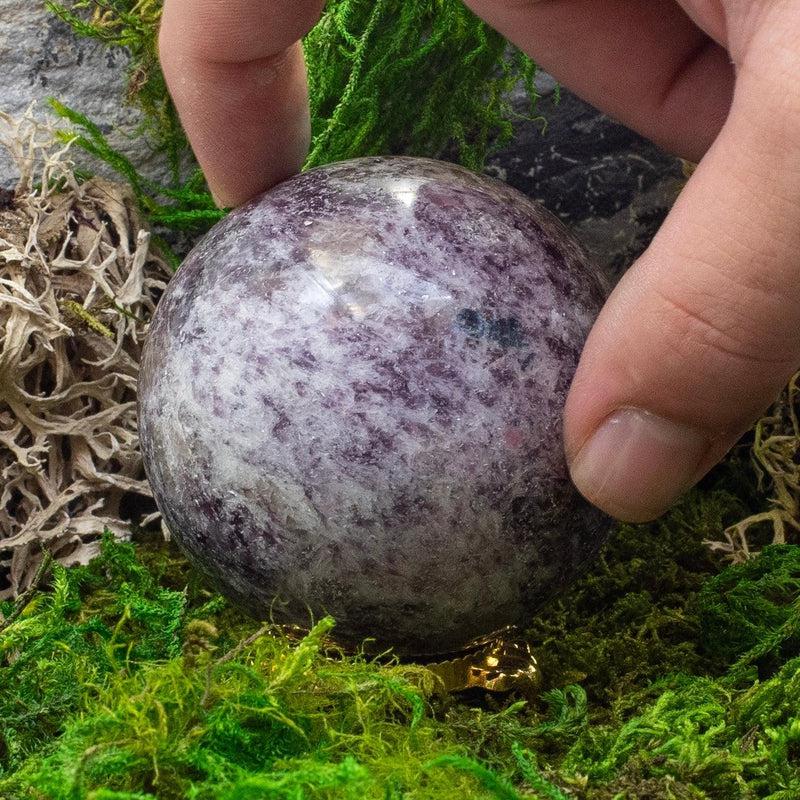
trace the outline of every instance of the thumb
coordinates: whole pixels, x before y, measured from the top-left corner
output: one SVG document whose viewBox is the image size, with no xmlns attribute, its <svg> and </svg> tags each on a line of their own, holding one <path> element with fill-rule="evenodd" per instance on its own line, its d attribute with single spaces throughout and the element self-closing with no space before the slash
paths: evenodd
<svg viewBox="0 0 800 800">
<path fill-rule="evenodd" d="M 739 67 L 735 93 L 728 119 L 651 245 L 614 291 L 590 334 L 565 407 L 565 448 L 576 487 L 592 502 L 621 519 L 640 522 L 656 517 L 712 467 L 771 403 L 800 362 L 800 49 L 795 47 L 762 47 L 763 59 L 754 52 Z"/>
</svg>

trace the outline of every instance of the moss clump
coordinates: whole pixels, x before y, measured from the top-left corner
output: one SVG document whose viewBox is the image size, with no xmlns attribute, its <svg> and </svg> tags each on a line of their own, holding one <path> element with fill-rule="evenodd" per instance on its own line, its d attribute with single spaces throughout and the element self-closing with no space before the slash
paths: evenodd
<svg viewBox="0 0 800 800">
<path fill-rule="evenodd" d="M 185 575 L 183 565 L 168 580 L 155 579 L 160 566 L 177 564 L 162 550 L 150 553 L 150 569 L 138 560 L 136 547 L 105 537 L 101 556 L 85 568 L 54 567 L 52 586 L 14 611 L 9 602 L 2 607 L 8 623 L 0 633 L 0 713 L 4 723 L 0 737 L 0 797 L 26 797 L 30 789 L 47 798 L 104 798 L 417 797 L 518 797 L 508 777 L 471 759 L 468 747 L 433 716 L 430 704 L 437 681 L 424 667 L 375 662 L 360 655 L 344 656 L 325 641 L 334 621 L 325 618 L 299 643 L 290 641 L 278 628 L 241 620 L 194 581 L 182 591 L 165 585 Z"/>
<path fill-rule="evenodd" d="M 99 177 L 78 183 L 64 147 L 54 140 L 53 130 L 26 114 L 16 120 L 0 112 L 0 149 L 8 151 L 20 174 L 10 202 L 0 212 L 0 503 L 0 599 L 15 596 L 29 586 L 45 548 L 60 562 L 85 563 L 97 553 L 97 536 L 106 526 L 122 534 L 127 528 L 127 507 L 135 497 L 140 503 L 151 496 L 139 453 L 135 404 L 138 367 L 145 327 L 172 271 L 155 253 L 129 187 Z"/>
<path fill-rule="evenodd" d="M 178 633 L 184 619 L 186 601 L 184 593 L 159 586 L 150 572 L 136 561 L 131 544 L 111 544 L 109 537 L 101 559 L 95 559 L 88 567 L 66 570 L 57 564 L 53 568 L 51 589 L 29 600 L 23 595 L 16 603 L 0 604 L 0 612 L 6 619 L 0 626 L 0 708 L 0 774 L 21 764 L 26 758 L 49 742 L 50 737 L 62 730 L 65 715 L 79 712 L 88 689 L 103 683 L 111 673 L 130 662 L 165 659 L 180 652 L 182 644 Z"/>
<path fill-rule="evenodd" d="M 703 541 L 747 513 L 747 507 L 726 489 L 714 486 L 691 492 L 666 518 L 644 526 L 622 525 L 586 575 L 531 623 L 529 635 L 540 644 L 537 654 L 544 674 L 581 683 L 591 699 L 606 705 L 668 673 L 699 673 L 712 668 L 711 656 L 701 645 L 703 635 L 697 598 L 698 591 L 719 568 L 719 559 L 715 559 Z"/>
<path fill-rule="evenodd" d="M 530 625 L 550 688 L 533 706 L 512 696 L 469 698 L 439 695 L 435 677 L 424 668 L 340 653 L 327 638 L 333 622 L 325 619 L 300 643 L 273 626 L 260 627 L 212 594 L 173 549 L 162 543 L 125 544 L 105 537 L 101 556 L 88 566 L 67 570 L 55 565 L 49 586 L 0 612 L 0 797 L 93 798 L 454 798 L 687 798 L 794 797 L 800 789 L 800 731 L 795 712 L 800 702 L 800 660 L 795 649 L 799 547 L 773 546 L 747 564 L 720 569 L 701 544 L 709 530 L 724 525 L 732 501 L 718 488 L 694 493 L 661 524 L 620 528 L 597 566 Z"/>
<path fill-rule="evenodd" d="M 526 86 L 533 111 L 536 95 L 533 83 L 535 64 L 517 50 L 512 57 L 506 40 L 475 17 L 459 0 L 376 0 L 329 0 L 321 20 L 303 40 L 308 69 L 312 120 L 312 145 L 306 168 L 361 155 L 400 153 L 436 157 L 447 151 L 458 161 L 474 170 L 482 167 L 489 149 L 509 141 L 512 135 L 510 93 L 521 79 Z"/>
<path fill-rule="evenodd" d="M 770 545 L 756 558 L 728 569 L 705 583 L 698 597 L 699 618 L 703 633 L 703 648 L 724 663 L 738 662 L 739 666 L 756 664 L 761 675 L 769 675 L 789 658 L 800 655 L 800 547 L 793 545 Z"/>
<path fill-rule="evenodd" d="M 764 684 L 753 684 L 748 691 L 734 691 L 723 681 L 700 676 L 679 675 L 664 679 L 613 708 L 624 713 L 615 725 L 589 726 L 559 764 L 561 773 L 588 800 L 610 800 L 614 798 L 709 798 L 732 800 L 740 798 L 794 798 L 800 790 L 800 763 L 797 756 L 798 726 L 789 709 L 800 700 L 800 661 L 787 662 L 782 671 Z"/>
<path fill-rule="evenodd" d="M 362 155 L 400 153 L 434 157 L 445 154 L 469 167 L 479 170 L 491 148 L 507 142 L 512 134 L 511 119 L 517 115 L 510 104 L 510 93 L 521 80 L 529 93 L 531 114 L 535 109 L 534 63 L 520 52 L 511 52 L 505 40 L 468 11 L 460 0 L 329 0 L 321 19 L 303 41 L 308 68 L 312 125 L 312 147 L 304 168 Z M 157 35 L 162 0 L 73 0 L 67 4 L 48 0 L 47 7 L 72 26 L 78 35 L 97 39 L 108 45 L 126 47 L 130 54 L 128 99 L 144 111 L 143 130 L 167 157 L 174 173 L 171 187 L 158 186 L 140 178 L 132 164 L 108 147 L 99 130 L 78 112 L 60 106 L 56 110 L 83 129 L 76 141 L 122 174 L 135 188 L 139 201 L 154 223 L 171 228 L 202 230 L 220 218 L 198 172 L 186 182 L 179 180 L 180 166 L 192 157 L 167 91 L 157 60 Z"/>
</svg>

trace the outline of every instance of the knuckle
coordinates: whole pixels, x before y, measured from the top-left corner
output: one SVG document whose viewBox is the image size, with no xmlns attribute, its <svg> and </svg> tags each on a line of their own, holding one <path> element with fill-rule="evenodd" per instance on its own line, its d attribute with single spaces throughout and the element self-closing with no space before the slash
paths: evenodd
<svg viewBox="0 0 800 800">
<path fill-rule="evenodd" d="M 735 304 L 730 302 L 720 303 L 719 299 L 707 303 L 677 297 L 673 294 L 661 290 L 658 294 L 662 309 L 661 329 L 667 344 L 685 358 L 701 361 L 709 370 L 737 371 L 761 368 L 784 371 L 793 369 L 796 361 L 795 349 L 790 343 L 774 333 L 754 305 L 745 301 Z"/>
</svg>

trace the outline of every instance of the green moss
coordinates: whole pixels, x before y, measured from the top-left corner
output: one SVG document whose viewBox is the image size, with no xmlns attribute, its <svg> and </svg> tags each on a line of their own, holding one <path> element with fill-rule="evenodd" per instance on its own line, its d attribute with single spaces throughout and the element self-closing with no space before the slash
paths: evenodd
<svg viewBox="0 0 800 800">
<path fill-rule="evenodd" d="M 790 545 L 772 547 L 750 562 L 720 570 L 702 540 L 742 509 L 739 502 L 714 485 L 693 493 L 661 523 L 620 527 L 598 564 L 563 598 L 542 611 L 529 627 L 550 687 L 532 707 L 513 695 L 475 698 L 440 695 L 433 675 L 423 668 L 340 653 L 327 637 L 334 621 L 325 619 L 299 643 L 273 626 L 260 627 L 215 596 L 170 546 L 155 542 L 132 545 L 105 538 L 100 559 L 69 571 L 55 566 L 49 585 L 15 609 L 6 603 L 0 642 L 0 797 L 93 798 L 413 798 L 488 797 L 685 798 L 792 797 L 800 790 L 800 662 L 795 649 L 800 548 Z"/>
<path fill-rule="evenodd" d="M 709 670 L 713 657 L 701 646 L 702 634 L 696 593 L 718 568 L 719 561 L 713 557 L 704 541 L 747 513 L 742 501 L 722 487 L 691 492 L 666 518 L 649 525 L 622 525 L 586 576 L 534 620 L 528 634 L 541 645 L 538 650 L 542 668 L 546 675 L 559 676 L 560 683 L 580 682 L 593 700 L 609 703 L 665 674 Z"/>
<path fill-rule="evenodd" d="M 519 52 L 508 58 L 509 46 L 504 39 L 477 19 L 459 0 L 377 0 L 329 0 L 322 18 L 303 41 L 308 66 L 312 119 L 312 145 L 306 168 L 359 155 L 394 153 L 435 156 L 448 152 L 466 166 L 480 170 L 491 147 L 508 141 L 512 134 L 512 110 L 507 97 L 520 79 L 524 82 L 531 100 L 531 112 L 535 103 L 534 64 Z"/>
<path fill-rule="evenodd" d="M 520 52 L 511 52 L 505 40 L 475 17 L 459 0 L 329 0 L 321 19 L 303 41 L 308 68 L 313 140 L 305 168 L 361 155 L 399 153 L 436 157 L 443 155 L 479 170 L 491 148 L 507 142 L 512 135 L 510 93 L 520 81 L 528 91 L 531 115 L 535 109 L 534 64 Z M 181 165 L 192 162 L 188 144 L 172 105 L 157 60 L 157 34 L 162 0 L 73 0 L 66 4 L 48 0 L 47 7 L 72 26 L 78 35 L 97 39 L 110 46 L 123 46 L 131 53 L 128 100 L 143 110 L 143 131 L 168 160 L 174 181 L 166 187 L 144 180 L 129 161 L 110 148 L 98 128 L 78 111 L 56 103 L 56 111 L 79 128 L 76 143 L 110 165 L 134 186 L 138 200 L 154 225 L 175 229 L 204 230 L 220 218 L 197 170 L 185 182 L 180 179 Z M 409 123 L 409 108 L 414 108 L 413 120 Z"/>
<path fill-rule="evenodd" d="M 272 628 L 254 633 L 255 623 L 237 619 L 233 630 L 219 633 L 229 618 L 219 600 L 210 601 L 200 583 L 180 591 L 156 581 L 158 565 L 168 563 L 161 550 L 147 569 L 137 558 L 134 547 L 105 537 L 102 556 L 86 568 L 54 569 L 52 587 L 34 598 L 0 635 L 0 717 L 4 722 L 0 736 L 0 796 L 7 797 L 32 786 L 49 798 L 83 797 L 98 788 L 163 797 L 255 797 L 267 790 L 288 798 L 306 790 L 325 797 L 345 786 L 349 796 L 394 783 L 407 788 L 409 771 L 432 787 L 445 780 L 440 769 L 422 768 L 432 757 L 463 754 L 451 741 L 439 742 L 435 725 L 425 715 L 425 703 L 435 687 L 432 675 L 419 667 L 377 664 L 360 656 L 327 658 L 322 646 L 333 621 L 324 620 L 297 645 Z M 465 773 L 456 782 L 464 788 L 476 785 L 475 777 Z"/>
<path fill-rule="evenodd" d="M 772 545 L 765 548 L 758 558 L 730 568 L 705 583 L 698 597 L 699 616 L 703 634 L 703 645 L 706 651 L 724 663 L 735 662 L 740 672 L 745 666 L 756 665 L 761 677 L 770 675 L 791 657 L 800 655 L 800 548 L 795 545 Z"/>
</svg>

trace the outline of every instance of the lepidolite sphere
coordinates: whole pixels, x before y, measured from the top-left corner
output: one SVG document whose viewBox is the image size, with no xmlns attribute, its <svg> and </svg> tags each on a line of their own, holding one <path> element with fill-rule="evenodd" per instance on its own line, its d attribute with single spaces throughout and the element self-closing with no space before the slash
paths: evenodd
<svg viewBox="0 0 800 800">
<path fill-rule="evenodd" d="M 140 434 L 147 472 L 167 525 L 192 560 L 226 592 L 259 616 L 307 624 L 311 615 L 333 614 L 338 638 L 347 645 L 368 639 L 407 655 L 453 652 L 476 637 L 524 619 L 568 582 L 598 550 L 608 526 L 571 486 L 563 454 L 561 415 L 583 342 L 604 298 L 596 275 L 558 222 L 522 195 L 497 181 L 437 161 L 405 158 L 368 158 L 334 164 L 294 177 L 226 217 L 194 249 L 170 284 L 155 313 L 145 349 L 139 387 Z"/>
</svg>

